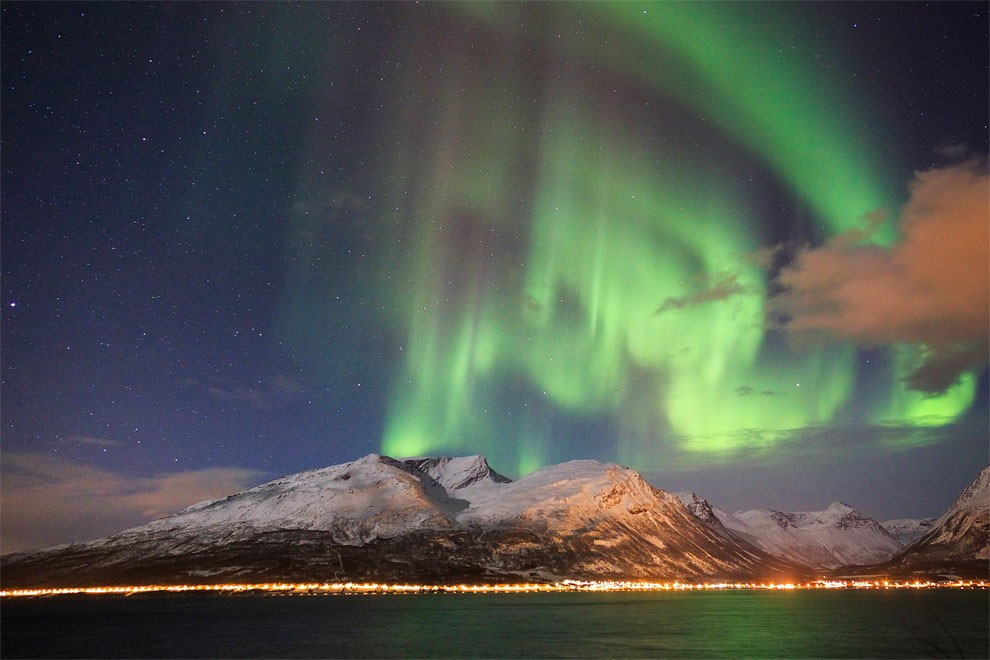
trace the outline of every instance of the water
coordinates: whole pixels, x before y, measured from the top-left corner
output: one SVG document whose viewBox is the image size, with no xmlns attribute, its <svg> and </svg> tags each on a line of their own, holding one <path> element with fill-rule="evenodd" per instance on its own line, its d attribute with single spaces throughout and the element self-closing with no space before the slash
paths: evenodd
<svg viewBox="0 0 990 660">
<path fill-rule="evenodd" d="M 4 657 L 506 657 L 793 658 L 808 657 L 885 658 L 932 657 L 990 658 L 990 599 L 986 590 L 911 590 L 907 591 L 827 591 L 762 592 L 754 591 L 651 593 L 453 594 L 323 596 L 185 595 L 152 594 L 129 597 L 91 596 L 4 600 L 1 605 L 0 653 Z"/>
</svg>

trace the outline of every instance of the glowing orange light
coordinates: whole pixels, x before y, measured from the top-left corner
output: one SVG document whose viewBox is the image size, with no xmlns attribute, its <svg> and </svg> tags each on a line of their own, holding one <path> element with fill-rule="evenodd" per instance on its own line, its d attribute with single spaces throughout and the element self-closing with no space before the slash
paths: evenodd
<svg viewBox="0 0 990 660">
<path fill-rule="evenodd" d="M 699 583 L 632 581 L 606 581 L 564 580 L 556 583 L 480 584 L 434 585 L 371 583 L 246 583 L 179 585 L 146 585 L 36 588 L 0 590 L 0 598 L 86 594 L 91 595 L 131 595 L 139 593 L 165 592 L 176 593 L 195 591 L 238 593 L 252 591 L 340 594 L 403 594 L 429 592 L 438 593 L 519 593 L 580 592 L 721 590 L 725 589 L 774 591 L 804 589 L 904 589 L 947 588 L 990 589 L 990 582 L 983 580 L 958 580 L 951 582 L 913 581 L 899 581 L 887 579 L 861 580 L 830 580 L 820 579 L 804 583 L 703 582 Z"/>
</svg>

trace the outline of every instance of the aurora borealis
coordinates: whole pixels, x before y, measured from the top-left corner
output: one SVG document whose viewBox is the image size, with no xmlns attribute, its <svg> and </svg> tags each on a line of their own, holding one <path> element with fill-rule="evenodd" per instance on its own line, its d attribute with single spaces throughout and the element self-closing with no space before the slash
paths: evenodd
<svg viewBox="0 0 990 660">
<path fill-rule="evenodd" d="M 114 523 L 168 512 L 212 482 L 218 490 L 378 452 L 395 456 L 484 453 L 495 468 L 514 476 L 575 457 L 615 461 L 642 471 L 659 487 L 697 490 L 725 506 L 822 507 L 854 490 L 860 509 L 881 516 L 932 515 L 987 461 L 988 407 L 987 13 L 984 3 L 610 3 L 240 4 L 126 5 L 4 4 L 3 416 L 4 494 L 16 522 L 38 492 L 83 493 L 91 506 L 122 510 Z M 38 542 L 19 529 L 5 534 L 4 548 Z M 66 521 L 63 539 L 100 526 Z"/>
<path fill-rule="evenodd" d="M 504 25 L 520 20 L 521 7 L 490 7 L 468 27 L 478 33 L 453 50 L 458 65 L 439 96 L 430 93 L 441 71 L 418 71 L 396 85 L 411 88 L 417 116 L 400 118 L 419 129 L 427 118 L 443 117 L 409 155 L 398 150 L 396 230 L 414 245 L 402 270 L 412 276 L 400 292 L 400 324 L 408 328 L 408 347 L 387 418 L 382 449 L 398 455 L 469 451 L 480 442 L 490 457 L 518 462 L 520 472 L 545 463 L 556 434 L 540 407 L 608 419 L 617 460 L 640 464 L 657 442 L 673 442 L 696 454 L 723 454 L 742 447 L 772 447 L 797 429 L 871 420 L 908 425 L 950 424 L 973 403 L 975 374 L 967 372 L 946 392 L 912 393 L 903 375 L 916 347 L 886 350 L 886 392 L 869 406 L 850 407 L 857 380 L 855 347 L 847 343 L 792 349 L 770 325 L 766 312 L 773 274 L 755 257 L 781 240 L 759 203 L 769 185 L 805 209 L 806 221 L 790 227 L 808 242 L 867 227 L 874 213 L 892 213 L 897 197 L 861 118 L 820 102 L 823 91 L 840 100 L 851 94 L 823 72 L 780 57 L 775 39 L 740 5 L 616 3 L 585 14 L 583 6 L 555 6 L 541 31 L 512 31 Z M 534 79 L 514 75 L 522 66 L 512 57 L 557 29 L 562 37 L 545 55 L 538 112 L 530 119 Z M 498 397 L 521 379 L 539 404 L 509 407 Z M 869 240 L 888 248 L 896 239 L 889 219 L 871 232 Z M 498 36 L 517 41 L 519 49 L 477 45 Z M 519 172 L 531 173 L 532 185 L 519 183 Z M 588 28 L 564 35 L 575 23 Z"/>
</svg>

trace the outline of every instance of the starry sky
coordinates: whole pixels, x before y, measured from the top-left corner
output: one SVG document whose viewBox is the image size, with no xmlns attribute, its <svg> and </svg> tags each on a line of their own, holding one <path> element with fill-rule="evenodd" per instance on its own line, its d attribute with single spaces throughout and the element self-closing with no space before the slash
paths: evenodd
<svg viewBox="0 0 990 660">
<path fill-rule="evenodd" d="M 696 491 L 723 509 L 817 510 L 840 498 L 877 519 L 939 515 L 988 461 L 988 346 L 990 214 L 988 196 L 988 11 L 986 3 L 87 3 L 3 3 L 2 30 L 2 310 L 2 552 L 100 536 L 275 477 L 379 453 L 396 456 L 485 454 L 494 468 L 514 478 L 565 459 L 591 458 L 635 467 L 659 488 Z"/>
</svg>

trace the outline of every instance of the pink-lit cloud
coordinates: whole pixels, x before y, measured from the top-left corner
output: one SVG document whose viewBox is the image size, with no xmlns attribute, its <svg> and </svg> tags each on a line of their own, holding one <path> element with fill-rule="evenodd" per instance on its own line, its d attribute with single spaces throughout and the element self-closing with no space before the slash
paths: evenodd
<svg viewBox="0 0 990 660">
<path fill-rule="evenodd" d="M 110 534 L 180 510 L 197 502 L 229 495 L 257 482 L 262 474 L 255 470 L 225 467 L 176 472 L 157 476 L 131 476 L 53 455 L 27 452 L 4 452 L 0 490 L 0 552 L 5 553 L 83 540 Z"/>
<path fill-rule="evenodd" d="M 822 334 L 867 345 L 882 345 L 902 342 L 921 345 L 926 359 L 909 379 L 910 386 L 921 391 L 942 392 L 964 372 L 987 365 L 990 322 L 990 182 L 985 161 L 970 161 L 917 174 L 910 188 L 910 197 L 900 213 L 900 239 L 889 248 L 862 244 L 863 230 L 835 237 L 820 248 L 804 250 L 778 275 L 785 292 L 772 300 L 773 311 L 786 319 L 786 329 L 793 335 Z"/>
</svg>

